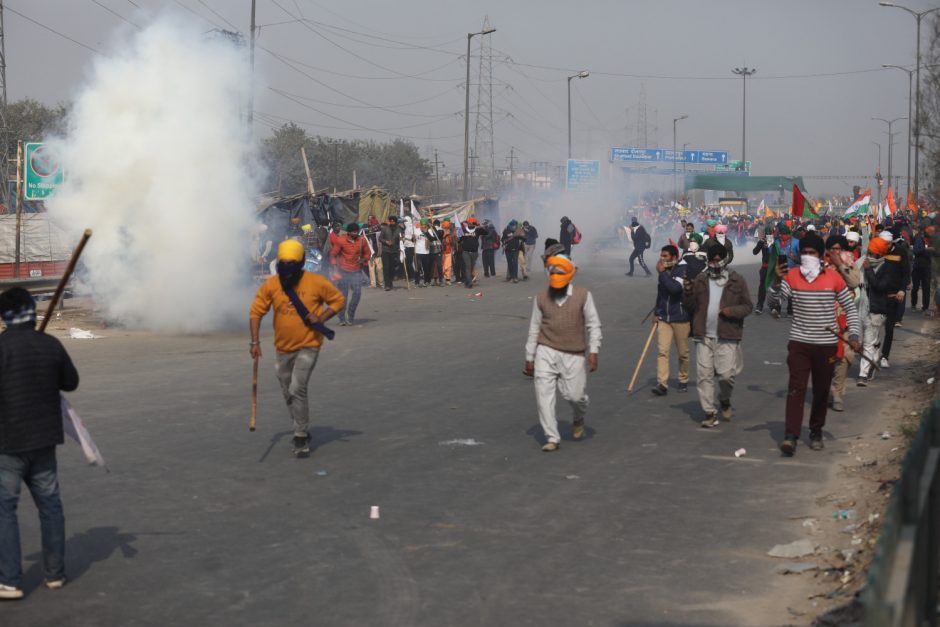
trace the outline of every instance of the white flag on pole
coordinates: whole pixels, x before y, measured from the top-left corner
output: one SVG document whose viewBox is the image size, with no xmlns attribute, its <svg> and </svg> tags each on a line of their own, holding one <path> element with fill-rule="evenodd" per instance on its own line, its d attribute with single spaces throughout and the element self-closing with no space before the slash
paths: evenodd
<svg viewBox="0 0 940 627">
<path fill-rule="evenodd" d="M 63 425 L 64 432 L 77 442 L 81 447 L 87 461 L 90 465 L 98 465 L 103 467 L 107 470 L 106 464 L 98 448 L 84 424 L 74 409 L 64 395 L 60 395 Z"/>
</svg>

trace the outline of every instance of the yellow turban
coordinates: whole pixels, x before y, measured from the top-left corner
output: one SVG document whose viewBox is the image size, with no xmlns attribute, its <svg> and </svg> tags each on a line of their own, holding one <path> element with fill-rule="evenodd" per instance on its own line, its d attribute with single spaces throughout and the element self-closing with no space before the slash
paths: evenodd
<svg viewBox="0 0 940 627">
<path fill-rule="evenodd" d="M 305 251 L 303 245 L 299 242 L 292 239 L 281 242 L 278 248 L 277 257 L 279 261 L 295 262 L 299 262 L 303 260 L 305 255 Z"/>
</svg>

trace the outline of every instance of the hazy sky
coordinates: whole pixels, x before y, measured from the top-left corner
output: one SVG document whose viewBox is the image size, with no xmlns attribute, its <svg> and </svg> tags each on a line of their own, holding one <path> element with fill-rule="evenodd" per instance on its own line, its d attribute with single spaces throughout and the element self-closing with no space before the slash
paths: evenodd
<svg viewBox="0 0 940 627">
<path fill-rule="evenodd" d="M 639 93 L 645 86 L 650 146 L 672 147 L 672 119 L 687 113 L 689 118 L 678 123 L 678 145 L 730 152 L 733 159 L 741 156 L 741 81 L 730 69 L 746 64 L 759 70 L 748 82 L 747 156 L 755 174 L 855 177 L 875 172 L 878 148 L 871 142 L 882 143 L 882 172 L 887 175 L 887 136 L 884 124 L 870 118 L 907 116 L 907 76 L 899 70 L 881 70 L 881 63 L 913 65 L 915 20 L 902 10 L 879 7 L 875 0 L 580 0 L 518 0 L 451 2 L 444 0 L 317 0 L 257 0 L 257 23 L 261 25 L 256 71 L 256 132 L 265 137 L 273 125 L 292 119 L 313 135 L 384 140 L 401 135 L 413 140 L 424 154 L 436 147 L 448 173 L 462 170 L 466 33 L 480 30 L 485 16 L 498 31 L 492 34 L 495 162 L 504 166 L 513 146 L 521 169 L 536 161 L 562 163 L 566 156 L 566 77 L 582 68 L 591 71 L 590 77 L 572 82 L 574 156 L 607 160 L 610 146 L 635 146 Z M 8 99 L 30 97 L 49 103 L 65 100 L 81 88 L 96 53 L 33 24 L 13 10 L 89 47 L 107 54 L 116 30 L 134 28 L 118 16 L 142 26 L 159 10 L 177 11 L 206 25 L 248 32 L 251 0 L 7 0 L 5 17 Z M 857 178 L 806 180 L 810 193 L 849 193 L 851 184 L 866 184 Z M 906 174 L 906 122 L 896 122 L 894 173 Z M 479 58 L 472 56 L 471 107 L 475 107 Z M 912 0 L 906 5 L 918 10 L 938 5 Z"/>
</svg>

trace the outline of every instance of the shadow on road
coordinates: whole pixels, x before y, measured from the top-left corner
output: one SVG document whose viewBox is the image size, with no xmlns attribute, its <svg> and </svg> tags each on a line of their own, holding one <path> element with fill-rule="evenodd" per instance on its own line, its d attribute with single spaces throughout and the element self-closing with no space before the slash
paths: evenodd
<svg viewBox="0 0 940 627">
<path fill-rule="evenodd" d="M 74 535 L 66 541 L 66 574 L 70 582 L 78 579 L 94 564 L 108 559 L 116 550 L 120 550 L 124 558 L 129 559 L 137 556 L 138 550 L 131 545 L 142 534 L 120 533 L 119 527 L 108 526 L 92 528 Z M 25 557 L 26 561 L 33 562 L 24 575 L 24 580 L 34 582 L 37 587 L 43 578 L 42 553 L 38 552 Z M 173 533 L 151 532 L 143 535 L 182 535 L 182 533 Z"/>
<path fill-rule="evenodd" d="M 335 441 L 344 442 L 349 442 L 348 438 L 354 436 L 360 435 L 364 432 L 353 430 L 335 429 L 329 426 L 320 426 L 309 429 L 310 437 L 311 454 L 324 445 Z M 283 440 L 286 441 L 294 435 L 292 430 L 275 433 L 272 437 L 268 447 L 259 459 L 257 463 L 263 463 L 277 444 Z"/>
</svg>

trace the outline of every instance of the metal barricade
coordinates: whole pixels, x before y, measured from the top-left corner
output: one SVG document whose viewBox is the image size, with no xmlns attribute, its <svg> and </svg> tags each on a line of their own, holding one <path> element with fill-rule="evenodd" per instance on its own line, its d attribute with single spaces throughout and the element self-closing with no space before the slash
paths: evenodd
<svg viewBox="0 0 940 627">
<path fill-rule="evenodd" d="M 881 533 L 861 598 L 864 609 L 864 625 L 868 627 L 937 626 L 938 561 L 940 557 L 940 509 L 940 477 L 940 402 L 936 398 L 925 412 L 921 425 L 903 462 L 901 477 L 895 486 L 883 520 Z"/>
</svg>

